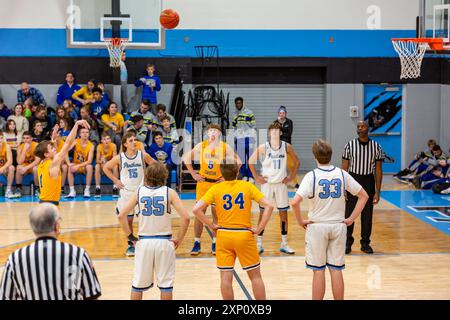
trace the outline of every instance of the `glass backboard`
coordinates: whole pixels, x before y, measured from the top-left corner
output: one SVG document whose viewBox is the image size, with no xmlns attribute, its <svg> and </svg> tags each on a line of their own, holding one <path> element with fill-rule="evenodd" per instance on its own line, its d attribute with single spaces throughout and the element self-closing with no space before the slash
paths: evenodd
<svg viewBox="0 0 450 320">
<path fill-rule="evenodd" d="M 104 40 L 108 38 L 123 38 L 129 40 L 128 49 L 164 49 L 165 43 L 165 30 L 161 26 L 159 22 L 159 16 L 162 9 L 162 0 L 70 0 L 67 10 L 67 46 L 70 48 L 105 48 Z"/>
<path fill-rule="evenodd" d="M 419 37 L 434 38 L 443 38 L 445 42 L 449 43 L 450 35 L 449 24 L 450 4 L 450 0 L 421 0 L 421 12 L 420 16 L 422 17 L 421 29 L 422 35 L 419 35 Z"/>
</svg>

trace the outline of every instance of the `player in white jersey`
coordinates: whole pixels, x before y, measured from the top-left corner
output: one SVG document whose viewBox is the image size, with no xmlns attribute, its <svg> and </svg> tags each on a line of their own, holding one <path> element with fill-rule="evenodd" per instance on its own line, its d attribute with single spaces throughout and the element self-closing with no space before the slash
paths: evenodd
<svg viewBox="0 0 450 320">
<path fill-rule="evenodd" d="M 131 133 L 126 133 L 122 139 L 122 149 L 123 151 L 114 157 L 104 165 L 103 170 L 105 174 L 120 190 L 120 196 L 117 202 L 116 213 L 119 213 L 132 196 L 143 183 L 144 177 L 145 164 L 151 164 L 157 162 L 153 158 L 146 153 L 142 153 L 142 151 L 137 149 L 136 136 Z M 134 214 L 137 213 L 138 207 L 128 212 L 128 222 L 131 229 L 132 227 Z M 128 240 L 128 247 L 126 253 L 127 256 L 134 256 L 134 245 Z M 115 167 L 119 167 L 120 175 L 119 179 L 114 175 L 113 170 Z"/>
<path fill-rule="evenodd" d="M 250 158 L 249 163 L 250 169 L 255 179 L 261 186 L 261 191 L 268 200 L 277 207 L 279 211 L 281 230 L 281 240 L 280 251 L 287 254 L 295 254 L 294 250 L 288 246 L 288 214 L 289 204 L 287 183 L 295 180 L 300 165 L 300 161 L 292 146 L 280 139 L 282 133 L 281 126 L 277 121 L 268 126 L 269 134 L 269 141 L 264 144 L 260 145 Z M 258 250 L 260 254 L 264 251 L 263 246 L 263 230 L 257 237 Z M 292 158 L 295 164 L 294 170 L 288 174 L 287 163 L 288 154 Z M 262 163 L 262 170 L 260 175 L 256 172 L 255 165 L 259 158 Z M 260 223 L 264 208 L 260 208 L 260 214 L 259 221 Z"/>
<path fill-rule="evenodd" d="M 345 250 L 347 229 L 361 213 L 368 198 L 368 195 L 358 182 L 344 170 L 330 165 L 332 150 L 331 146 L 323 140 L 318 140 L 313 144 L 312 151 L 319 167 L 306 174 L 291 204 L 298 223 L 306 230 L 305 240 L 306 244 L 305 253 L 306 267 L 313 270 L 312 300 L 322 300 L 325 293 L 325 270 L 326 266 L 330 271 L 333 295 L 335 300 L 342 300 L 344 296 L 344 283 L 341 271 L 345 268 Z M 346 191 L 358 197 L 356 206 L 350 217 L 345 220 L 345 197 Z M 311 199 L 312 204 L 306 221 L 301 217 L 300 204 L 305 198 Z"/>
<path fill-rule="evenodd" d="M 157 285 L 161 292 L 161 300 L 171 300 L 175 275 L 175 251 L 185 236 L 190 221 L 188 213 L 176 192 L 165 185 L 169 173 L 163 164 L 155 163 L 148 166 L 145 172 L 145 184 L 139 187 L 136 192 L 132 194 L 129 200 L 120 211 L 119 220 L 123 229 L 128 236 L 128 240 L 136 244 L 135 270 L 131 293 L 131 300 L 142 300 L 143 292 L 153 287 L 155 275 Z M 133 235 L 133 231 L 128 224 L 127 215 L 136 205 L 139 209 L 139 216 L 138 239 Z M 180 217 L 181 221 L 177 237 L 172 239 L 171 206 L 176 210 Z"/>
</svg>

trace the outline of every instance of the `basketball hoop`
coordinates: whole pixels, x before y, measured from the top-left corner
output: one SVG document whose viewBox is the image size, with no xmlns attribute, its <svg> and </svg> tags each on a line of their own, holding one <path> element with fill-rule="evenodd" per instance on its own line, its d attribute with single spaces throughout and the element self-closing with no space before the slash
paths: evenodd
<svg viewBox="0 0 450 320">
<path fill-rule="evenodd" d="M 110 65 L 112 68 L 116 68 L 120 67 L 120 66 L 122 55 L 128 43 L 128 39 L 116 38 L 105 38 L 104 40 L 108 49 L 110 57 Z"/>
<path fill-rule="evenodd" d="M 444 50 L 443 39 L 441 38 L 397 38 L 392 40 L 393 45 L 400 58 L 401 64 L 401 79 L 415 79 L 421 77 L 421 68 L 423 59 L 425 54 L 428 49 L 439 51 Z"/>
</svg>

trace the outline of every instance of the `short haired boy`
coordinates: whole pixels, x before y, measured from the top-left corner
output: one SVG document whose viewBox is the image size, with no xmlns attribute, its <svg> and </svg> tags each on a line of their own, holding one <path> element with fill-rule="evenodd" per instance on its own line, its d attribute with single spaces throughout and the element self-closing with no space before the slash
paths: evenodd
<svg viewBox="0 0 450 320">
<path fill-rule="evenodd" d="M 342 271 L 345 267 L 345 254 L 347 227 L 353 224 L 355 220 L 361 213 L 369 197 L 367 193 L 356 180 L 345 171 L 330 164 L 332 149 L 330 145 L 321 139 L 313 144 L 312 150 L 317 163 L 318 167 L 306 174 L 291 204 L 297 220 L 300 226 L 306 229 L 305 240 L 306 244 L 305 253 L 306 267 L 313 270 L 312 300 L 323 300 L 325 292 L 325 268 L 330 269 L 333 297 L 337 300 L 344 300 L 344 284 Z M 350 217 L 345 220 L 345 195 L 346 191 L 358 197 L 357 203 Z M 306 198 L 311 199 L 312 204 L 306 221 L 302 217 L 300 211 L 300 203 Z"/>
</svg>

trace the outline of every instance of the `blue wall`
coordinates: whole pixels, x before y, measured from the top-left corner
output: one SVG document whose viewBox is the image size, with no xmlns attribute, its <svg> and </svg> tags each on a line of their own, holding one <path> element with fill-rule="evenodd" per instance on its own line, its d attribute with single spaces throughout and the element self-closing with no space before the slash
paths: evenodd
<svg viewBox="0 0 450 320">
<path fill-rule="evenodd" d="M 382 57 L 398 57 L 392 46 L 391 38 L 398 37 L 415 37 L 415 30 L 271 30 L 186 30 L 181 29 L 166 31 L 166 50 L 131 50 L 127 52 L 127 57 L 195 57 L 194 45 L 218 45 L 221 57 Z M 0 38 L 2 42 L 0 49 L 0 56 L 33 56 L 44 57 L 52 56 L 69 57 L 74 56 L 97 57 L 107 57 L 107 51 L 96 49 L 67 49 L 66 44 L 66 29 L 0 29 Z M 332 36 L 335 42 L 329 42 Z M 185 42 L 188 37 L 189 41 Z"/>
</svg>

